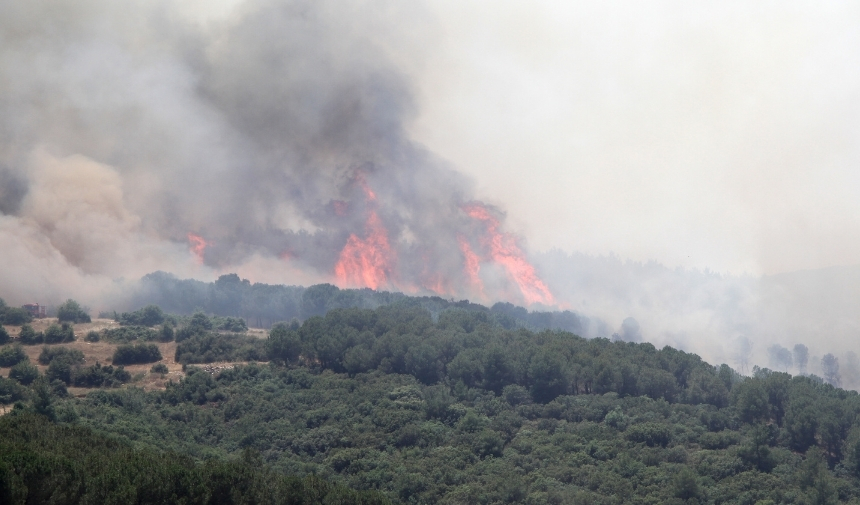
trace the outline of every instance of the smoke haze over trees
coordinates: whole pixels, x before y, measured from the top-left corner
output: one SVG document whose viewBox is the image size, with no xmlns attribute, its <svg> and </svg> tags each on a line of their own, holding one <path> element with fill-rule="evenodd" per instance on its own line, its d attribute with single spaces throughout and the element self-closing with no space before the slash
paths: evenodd
<svg viewBox="0 0 860 505">
<path fill-rule="evenodd" d="M 196 23 L 178 14 L 176 3 L 165 0 L 115 3 L 102 0 L 1 2 L 0 7 L 0 235 L 0 294 L 12 308 L 3 312 L 11 321 L 26 317 L 15 306 L 36 301 L 58 305 L 71 296 L 97 311 L 140 309 L 134 294 L 147 288 L 136 280 L 157 270 L 209 282 L 230 271 L 261 284 L 252 303 L 260 315 L 248 323 L 270 326 L 299 298 L 277 284 L 308 286 L 323 283 L 370 288 L 483 303 L 507 302 L 541 311 L 569 310 L 588 323 L 577 330 L 587 337 L 617 335 L 623 340 L 675 345 L 716 362 L 730 362 L 749 373 L 754 365 L 769 365 L 772 345 L 788 349 L 803 341 L 812 348 L 802 361 L 794 351 L 793 367 L 821 375 L 821 356 L 833 352 L 846 372 L 846 357 L 860 328 L 855 309 L 860 298 L 860 269 L 849 267 L 758 277 L 674 269 L 662 265 L 559 252 L 530 253 L 501 208 L 479 202 L 483 195 L 462 171 L 415 140 L 411 134 L 426 83 L 416 82 L 415 68 L 425 58 L 433 22 L 422 20 L 425 6 L 388 4 L 371 9 L 358 3 L 255 0 L 240 3 L 235 12 L 214 23 Z M 192 314 L 193 283 L 192 293 L 178 294 L 173 310 Z M 587 188 L 577 188 L 577 197 L 594 198 Z"/>
</svg>

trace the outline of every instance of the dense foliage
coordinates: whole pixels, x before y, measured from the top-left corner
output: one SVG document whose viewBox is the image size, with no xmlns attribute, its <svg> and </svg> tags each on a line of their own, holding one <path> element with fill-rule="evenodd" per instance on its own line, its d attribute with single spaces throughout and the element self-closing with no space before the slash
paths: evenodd
<svg viewBox="0 0 860 505">
<path fill-rule="evenodd" d="M 8 306 L 4 300 L 0 297 L 0 324 L 19 326 L 28 323 L 32 321 L 32 316 L 27 311 L 22 308 Z"/>
<path fill-rule="evenodd" d="M 237 464 L 256 453 L 270 487 L 283 475 L 312 475 L 359 490 L 380 491 L 394 503 L 545 504 L 688 503 L 795 504 L 860 502 L 860 396 L 815 378 L 759 369 L 744 378 L 725 365 L 716 367 L 680 350 L 598 338 L 586 339 L 564 331 L 530 331 L 505 309 L 453 304 L 434 312 L 423 306 L 427 299 L 410 299 L 373 309 L 343 308 L 273 326 L 268 339 L 220 331 L 215 319 L 199 312 L 189 316 L 166 316 L 161 328 L 176 326 L 176 360 L 186 365 L 186 377 L 160 391 L 147 392 L 134 388 L 93 391 L 83 399 L 63 397 L 63 385 L 106 386 L 123 367 L 83 367 L 78 355 L 59 346 L 44 347 L 39 361 L 48 364 L 47 377 L 33 376 L 24 359 L 15 380 L 0 380 L 0 402 L 27 401 L 26 408 L 70 425 L 85 426 L 157 454 L 181 454 L 187 468 Z M 270 363 L 196 368 L 193 363 L 266 361 Z M 204 490 L 213 484 L 205 472 L 193 474 Z M 151 373 L 167 373 L 163 364 Z M 132 478 L 126 488 L 139 489 Z"/>
<path fill-rule="evenodd" d="M 383 496 L 370 492 L 356 492 L 314 477 L 298 478 L 279 474 L 262 465 L 257 454 L 247 450 L 241 457 L 227 461 L 210 460 L 199 464 L 184 455 L 133 446 L 95 433 L 87 428 L 53 425 L 44 417 L 31 414 L 22 414 L 0 417 L 0 502 L 7 504 L 46 503 L 151 504 L 179 503 L 192 504 L 242 504 L 263 503 L 296 505 L 313 504 L 373 505 L 388 503 Z"/>
<path fill-rule="evenodd" d="M 91 318 L 87 311 L 77 302 L 69 298 L 67 301 L 60 305 L 57 309 L 57 317 L 60 322 L 81 323 L 87 323 L 91 322 Z"/>
<path fill-rule="evenodd" d="M 232 316 L 236 322 L 247 320 L 257 327 L 269 327 L 278 321 L 303 320 L 316 315 L 323 315 L 335 308 L 359 308 L 372 309 L 391 304 L 410 304 L 424 308 L 434 315 L 453 307 L 490 311 L 508 328 L 519 326 L 535 330 L 550 329 L 562 329 L 576 333 L 610 337 L 611 332 L 605 323 L 567 311 L 557 312 L 528 311 L 508 303 L 498 303 L 490 309 L 464 301 L 453 302 L 439 297 L 410 297 L 404 294 L 361 289 L 341 289 L 327 283 L 308 287 L 260 284 L 241 279 L 235 274 L 223 275 L 211 283 L 188 279 L 182 280 L 163 272 L 155 272 L 142 278 L 137 292 L 131 296 L 139 305 L 155 304 L 170 313 L 191 314 L 201 310 L 219 316 Z M 134 318 L 130 318 L 128 324 L 138 324 Z M 127 313 L 117 317 L 122 322 Z"/>
<path fill-rule="evenodd" d="M 113 364 L 123 365 L 152 363 L 160 361 L 162 357 L 160 350 L 155 344 L 148 344 L 141 343 L 132 345 L 125 344 L 118 346 L 115 351 L 112 360 Z"/>
</svg>

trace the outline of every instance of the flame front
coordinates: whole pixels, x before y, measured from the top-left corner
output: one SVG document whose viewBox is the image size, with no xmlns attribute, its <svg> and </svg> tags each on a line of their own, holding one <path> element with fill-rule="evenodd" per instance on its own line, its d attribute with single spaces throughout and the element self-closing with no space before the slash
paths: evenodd
<svg viewBox="0 0 860 505">
<path fill-rule="evenodd" d="M 462 253 L 464 257 L 464 271 L 473 289 L 477 290 L 481 297 L 485 298 L 483 283 L 479 275 L 480 269 L 480 258 L 472 249 L 465 236 L 461 235 L 458 235 L 458 242 Z"/>
<path fill-rule="evenodd" d="M 192 254 L 194 254 L 197 263 L 202 265 L 204 262 L 204 255 L 206 247 L 209 245 L 204 238 L 198 235 L 189 232 L 187 235 L 189 243 L 189 249 Z"/>
<path fill-rule="evenodd" d="M 483 205 L 475 203 L 463 206 L 464 212 L 471 217 L 485 223 L 485 234 L 482 238 L 482 244 L 489 250 L 490 258 L 502 266 L 510 277 L 518 286 L 527 304 L 541 303 L 549 305 L 555 303 L 554 297 L 546 285 L 538 276 L 533 266 L 529 263 L 513 235 L 499 231 L 499 221 Z M 467 255 L 467 270 L 469 260 Z"/>
<path fill-rule="evenodd" d="M 365 231 L 366 237 L 363 239 L 354 234 L 350 235 L 335 267 L 335 276 L 341 285 L 372 288 L 376 289 L 387 284 L 391 273 L 394 256 L 388 237 L 388 233 L 375 209 L 370 208 L 365 225 Z M 371 204 L 376 201 L 376 195 L 368 186 L 363 176 L 359 173 L 357 180 L 365 194 L 367 203 Z"/>
</svg>

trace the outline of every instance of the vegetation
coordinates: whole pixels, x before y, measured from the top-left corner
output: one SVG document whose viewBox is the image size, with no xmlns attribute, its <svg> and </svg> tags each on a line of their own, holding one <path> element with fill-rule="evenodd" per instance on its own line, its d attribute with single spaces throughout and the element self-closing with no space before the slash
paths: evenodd
<svg viewBox="0 0 860 505">
<path fill-rule="evenodd" d="M 240 457 L 225 461 L 210 460 L 200 464 L 180 454 L 133 446 L 96 433 L 86 428 L 52 424 L 45 416 L 23 413 L 0 418 L 0 502 L 8 504 L 43 503 L 155 504 L 172 503 L 201 504 L 243 504 L 247 503 L 372 505 L 389 503 L 384 497 L 374 492 L 356 492 L 314 477 L 298 478 L 276 473 L 261 463 L 259 455 L 251 451 L 244 452 Z"/>
<path fill-rule="evenodd" d="M 52 324 L 45 330 L 43 338 L 44 343 L 51 344 L 71 342 L 75 340 L 74 329 L 67 323 L 62 323 L 62 325 Z"/>
<path fill-rule="evenodd" d="M 163 358 L 160 351 L 155 344 L 142 344 L 122 345 L 117 347 L 113 356 L 112 362 L 119 365 L 140 364 L 151 363 L 159 361 Z"/>
<path fill-rule="evenodd" d="M 127 343 L 138 340 L 143 341 L 155 341 L 158 337 L 158 332 L 149 328 L 141 326 L 125 326 L 117 328 L 110 328 L 102 330 L 101 334 L 98 339 L 113 343 Z"/>
<path fill-rule="evenodd" d="M 42 344 L 44 341 L 44 336 L 42 332 L 37 332 L 28 324 L 24 324 L 21 328 L 18 339 L 20 343 L 27 345 L 33 345 Z"/>
<path fill-rule="evenodd" d="M 32 321 L 32 316 L 27 311 L 22 308 L 8 306 L 3 299 L 0 299 L 0 324 L 19 326 L 28 323 Z"/>
<path fill-rule="evenodd" d="M 71 299 L 69 299 L 57 308 L 57 317 L 60 322 L 81 323 L 87 323 L 91 322 L 91 318 L 85 309 L 80 306 L 77 302 Z"/>
<path fill-rule="evenodd" d="M 231 482 L 231 501 L 272 501 L 271 495 L 244 494 L 284 489 L 279 482 L 302 483 L 310 474 L 318 485 L 344 493 L 341 503 L 387 499 L 397 503 L 528 503 L 532 504 L 703 503 L 860 503 L 860 395 L 834 387 L 820 378 L 755 368 L 751 377 L 742 377 L 726 365 L 712 366 L 695 355 L 665 347 L 596 338 L 586 339 L 565 331 L 528 329 L 515 309 L 451 303 L 435 312 L 426 307 L 427 299 L 409 299 L 371 309 L 336 308 L 304 320 L 274 324 L 266 340 L 219 329 L 218 319 L 199 312 L 189 316 L 165 315 L 161 327 L 123 326 L 127 332 L 147 330 L 148 341 L 175 324 L 176 360 L 186 365 L 184 378 L 157 392 L 128 388 L 95 390 L 82 399 L 65 396 L 64 386 L 111 387 L 130 380 L 123 367 L 83 366 L 82 357 L 62 346 L 45 346 L 38 360 L 49 365 L 45 377 L 28 371 L 25 359 L 12 380 L 0 379 L 0 402 L 19 402 L 19 409 L 0 419 L 0 465 L 0 488 L 38 502 L 55 495 L 25 495 L 21 483 L 29 490 L 65 489 L 70 497 L 99 488 L 88 468 L 110 469 L 110 489 L 122 490 L 122 501 L 140 501 L 149 458 L 182 462 L 183 474 L 172 474 L 171 465 L 159 470 L 156 502 L 168 491 L 190 502 L 211 500 L 220 482 Z M 30 458 L 3 459 L 13 443 L 29 444 L 31 439 L 2 431 L 15 422 L 18 430 L 41 429 L 59 448 L 36 441 L 15 451 L 35 451 L 46 458 L 34 466 L 57 477 L 49 483 L 27 479 Z M 104 456 L 64 452 L 65 436 L 105 440 L 88 442 Z M 159 351 L 154 343 L 119 344 L 128 356 Z M 265 361 L 269 363 L 199 369 L 193 363 Z M 219 467 L 223 480 L 212 480 L 209 467 Z M 38 412 L 57 424 L 47 423 L 27 412 Z M 167 373 L 165 364 L 157 364 L 151 373 Z"/>
<path fill-rule="evenodd" d="M 0 348 L 0 367 L 10 367 L 28 359 L 26 354 L 20 345 L 13 345 Z"/>
</svg>

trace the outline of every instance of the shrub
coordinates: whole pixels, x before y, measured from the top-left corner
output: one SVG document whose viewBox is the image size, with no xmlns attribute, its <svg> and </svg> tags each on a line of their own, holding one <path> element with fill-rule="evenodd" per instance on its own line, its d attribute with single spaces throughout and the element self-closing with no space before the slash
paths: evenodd
<svg viewBox="0 0 860 505">
<path fill-rule="evenodd" d="M 165 322 L 160 330 L 158 334 L 158 340 L 161 342 L 170 342 L 174 340 L 174 331 L 172 326 Z"/>
<path fill-rule="evenodd" d="M 9 404 L 23 399 L 25 395 L 26 389 L 17 382 L 13 380 L 0 377 L 0 404 Z"/>
<path fill-rule="evenodd" d="M 24 324 L 21 328 L 19 335 L 19 340 L 22 344 L 29 345 L 34 345 L 43 343 L 44 339 L 44 335 L 40 332 L 37 333 L 29 324 Z"/>
<path fill-rule="evenodd" d="M 149 328 L 141 326 L 123 326 L 125 327 L 106 329 L 102 331 L 102 338 L 108 342 L 117 343 L 126 343 L 138 340 L 145 341 L 149 341 L 156 340 L 157 332 Z"/>
<path fill-rule="evenodd" d="M 73 363 L 82 363 L 85 361 L 83 353 L 79 350 L 61 346 L 57 346 L 55 347 L 43 347 L 43 348 L 38 358 L 38 362 L 43 365 L 48 365 L 56 359 L 64 359 Z"/>
<path fill-rule="evenodd" d="M 71 299 L 69 299 L 58 307 L 57 314 L 59 322 L 87 323 L 91 322 L 91 318 L 87 312 L 75 301 Z"/>
<path fill-rule="evenodd" d="M 5 328 L 1 326 L 0 327 L 0 346 L 9 342 L 11 338 L 9 334 Z"/>
<path fill-rule="evenodd" d="M 116 350 L 113 357 L 113 364 L 140 364 L 156 362 L 163 359 L 159 349 L 155 344 L 137 344 L 133 345 L 120 345 Z"/>
<path fill-rule="evenodd" d="M 9 378 L 15 380 L 24 386 L 29 385 L 39 377 L 39 370 L 27 360 L 24 360 L 12 367 L 9 373 Z"/>
<path fill-rule="evenodd" d="M 94 365 L 74 371 L 72 378 L 72 383 L 78 387 L 116 387 L 131 380 L 131 374 L 121 366 L 115 367 L 110 365 L 106 366 L 97 363 Z"/>
<path fill-rule="evenodd" d="M 176 361 L 184 364 L 199 363 L 210 363 L 220 361 L 265 361 L 267 357 L 266 341 L 258 338 L 240 335 L 205 334 L 192 337 L 182 342 L 177 345 L 175 357 Z"/>
<path fill-rule="evenodd" d="M 168 370 L 167 366 L 163 363 L 159 363 L 155 365 L 150 369 L 150 373 L 166 374 L 170 371 Z"/>
<path fill-rule="evenodd" d="M 14 346 L 3 347 L 0 351 L 0 367 L 11 367 L 23 361 L 28 359 L 27 356 L 20 345 L 12 345 Z"/>
<path fill-rule="evenodd" d="M 62 326 L 54 324 L 50 325 L 44 333 L 44 342 L 50 344 L 69 342 L 75 341 L 73 328 L 67 323 L 63 323 Z"/>
<path fill-rule="evenodd" d="M 0 309 L 0 316 L 2 316 L 2 324 L 18 326 L 31 322 L 33 318 L 31 314 L 22 308 L 7 307 L 4 309 Z"/>
<path fill-rule="evenodd" d="M 91 330 L 86 335 L 84 339 L 87 342 L 96 342 L 100 341 L 100 337 L 98 332 Z"/>
<path fill-rule="evenodd" d="M 149 305 L 134 312 L 130 312 L 122 313 L 118 319 L 121 325 L 134 326 L 144 326 L 149 327 L 162 324 L 165 320 L 165 315 L 161 308 L 156 305 Z"/>
</svg>

